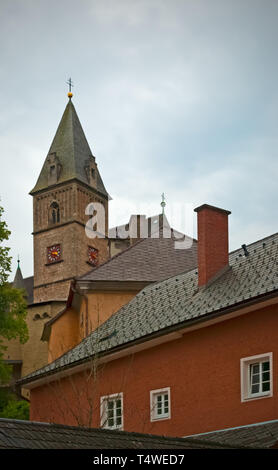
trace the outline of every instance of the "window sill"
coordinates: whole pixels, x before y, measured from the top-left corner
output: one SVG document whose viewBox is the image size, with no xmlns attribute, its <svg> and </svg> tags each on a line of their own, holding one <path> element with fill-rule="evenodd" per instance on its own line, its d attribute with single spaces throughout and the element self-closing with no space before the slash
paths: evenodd
<svg viewBox="0 0 278 470">
<path fill-rule="evenodd" d="M 249 396 L 242 399 L 242 403 L 250 402 L 256 400 L 264 399 L 267 398 L 271 398 L 273 397 L 273 393 L 269 392 L 268 394 L 264 394 L 263 396 L 263 394 L 255 396 L 250 396 L 249 398 Z"/>
<path fill-rule="evenodd" d="M 164 420 L 168 420 L 171 419 L 171 416 L 163 416 L 161 417 L 153 417 L 151 418 L 151 422 L 159 422 Z"/>
</svg>

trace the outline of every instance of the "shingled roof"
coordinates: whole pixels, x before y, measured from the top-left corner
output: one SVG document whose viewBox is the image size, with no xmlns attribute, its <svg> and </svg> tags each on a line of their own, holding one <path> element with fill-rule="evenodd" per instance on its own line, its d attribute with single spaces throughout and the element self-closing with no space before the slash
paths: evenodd
<svg viewBox="0 0 278 470">
<path fill-rule="evenodd" d="M 237 446 L 247 446 L 250 448 L 270 448 L 274 447 L 277 448 L 278 440 L 278 419 L 265 422 L 252 424 L 206 433 L 196 434 L 188 437 L 189 441 L 192 439 L 199 439 L 203 441 L 225 445 L 226 444 Z"/>
<path fill-rule="evenodd" d="M 95 354 L 104 355 L 153 338 L 183 328 L 194 323 L 206 320 L 261 300 L 268 296 L 278 296 L 278 233 L 247 246 L 233 252 L 229 256 L 230 269 L 205 288 L 198 289 L 198 272 L 195 270 L 175 276 L 163 281 L 147 286 L 130 301 L 78 345 L 50 364 L 22 379 L 19 383 L 28 383 L 43 377 L 85 362 Z"/>
<path fill-rule="evenodd" d="M 78 278 L 78 282 L 99 281 L 138 281 L 153 282 L 168 278 L 174 275 L 191 270 L 197 265 L 197 241 L 184 235 L 182 239 L 177 239 L 173 230 L 170 233 L 168 238 L 163 237 L 163 232 L 162 228 L 154 239 L 150 237 L 141 239 L 123 251 L 113 257 L 95 269 Z"/>
<path fill-rule="evenodd" d="M 101 429 L 75 427 L 63 425 L 5 419 L 0 419 L 0 448 L 3 449 L 182 449 L 231 448 L 227 443 L 224 445 L 215 443 L 211 443 L 207 440 L 203 443 L 200 438 L 191 439 L 176 438 L 122 431 Z"/>
<path fill-rule="evenodd" d="M 74 106 L 70 98 L 66 107 L 50 148 L 48 154 L 56 153 L 62 168 L 58 183 L 60 183 L 76 179 L 88 185 L 85 168 L 88 160 L 92 153 L 83 130 Z M 49 170 L 47 156 L 36 184 L 30 194 L 33 194 L 49 187 L 48 176 Z M 107 197 L 108 195 L 98 170 L 96 168 L 97 188 L 98 191 Z"/>
</svg>

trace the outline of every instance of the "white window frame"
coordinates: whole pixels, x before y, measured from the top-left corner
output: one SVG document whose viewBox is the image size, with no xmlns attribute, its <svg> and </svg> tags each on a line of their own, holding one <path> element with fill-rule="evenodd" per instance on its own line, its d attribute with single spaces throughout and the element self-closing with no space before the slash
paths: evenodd
<svg viewBox="0 0 278 470">
<path fill-rule="evenodd" d="M 164 420 L 171 419 L 171 400 L 170 387 L 165 387 L 167 388 L 163 388 L 155 390 L 150 391 L 150 418 L 151 422 Z M 157 415 L 156 410 L 157 412 L 156 401 L 157 396 L 162 395 L 166 395 L 164 394 L 168 394 L 168 413 L 166 414 Z"/>
<path fill-rule="evenodd" d="M 121 392 L 119 393 L 103 396 L 101 397 L 100 402 L 100 419 L 101 427 L 105 428 L 106 429 L 112 429 L 123 430 L 124 422 L 123 401 L 123 393 Z M 112 401 L 121 400 L 121 425 L 114 424 L 116 425 L 113 426 L 109 426 L 108 423 L 108 418 L 107 413 L 108 411 L 107 404 L 109 400 L 114 400 Z"/>
<path fill-rule="evenodd" d="M 272 397 L 273 395 L 273 354 L 274 353 L 271 352 L 262 354 L 243 358 L 240 360 L 241 378 L 241 402 L 253 401 L 253 400 Z M 265 392 L 261 392 L 253 394 L 250 391 L 251 384 L 250 381 L 250 365 L 258 363 L 264 362 L 269 360 L 270 384 L 270 390 Z"/>
</svg>

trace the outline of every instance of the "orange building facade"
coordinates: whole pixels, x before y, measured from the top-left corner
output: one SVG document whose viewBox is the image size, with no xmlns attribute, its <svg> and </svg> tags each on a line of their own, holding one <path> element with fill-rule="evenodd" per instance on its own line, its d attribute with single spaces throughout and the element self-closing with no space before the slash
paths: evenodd
<svg viewBox="0 0 278 470">
<path fill-rule="evenodd" d="M 31 420 L 52 422 L 66 424 L 100 427 L 102 415 L 100 406 L 102 397 L 122 394 L 123 416 L 123 430 L 178 436 L 182 436 L 260 422 L 278 418 L 278 347 L 277 343 L 278 309 L 277 299 L 271 305 L 236 316 L 239 312 L 230 314 L 236 318 L 224 319 L 210 326 L 204 323 L 195 329 L 178 333 L 167 342 L 133 353 L 117 359 L 100 360 L 89 365 L 88 369 L 75 374 L 71 371 L 70 377 L 61 377 L 57 380 L 46 383 L 31 390 Z M 272 392 L 268 396 L 242 401 L 241 359 L 255 357 L 272 353 Z M 169 407 L 171 415 L 165 419 L 151 420 L 151 391 L 167 389 L 170 391 Z"/>
</svg>

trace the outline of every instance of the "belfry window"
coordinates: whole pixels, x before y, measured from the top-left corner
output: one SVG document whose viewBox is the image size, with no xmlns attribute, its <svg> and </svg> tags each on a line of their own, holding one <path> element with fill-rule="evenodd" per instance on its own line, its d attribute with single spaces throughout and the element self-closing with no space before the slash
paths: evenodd
<svg viewBox="0 0 278 470">
<path fill-rule="evenodd" d="M 50 207 L 50 220 L 52 224 L 55 224 L 60 222 L 60 211 L 58 203 L 54 202 L 53 202 Z"/>
</svg>

